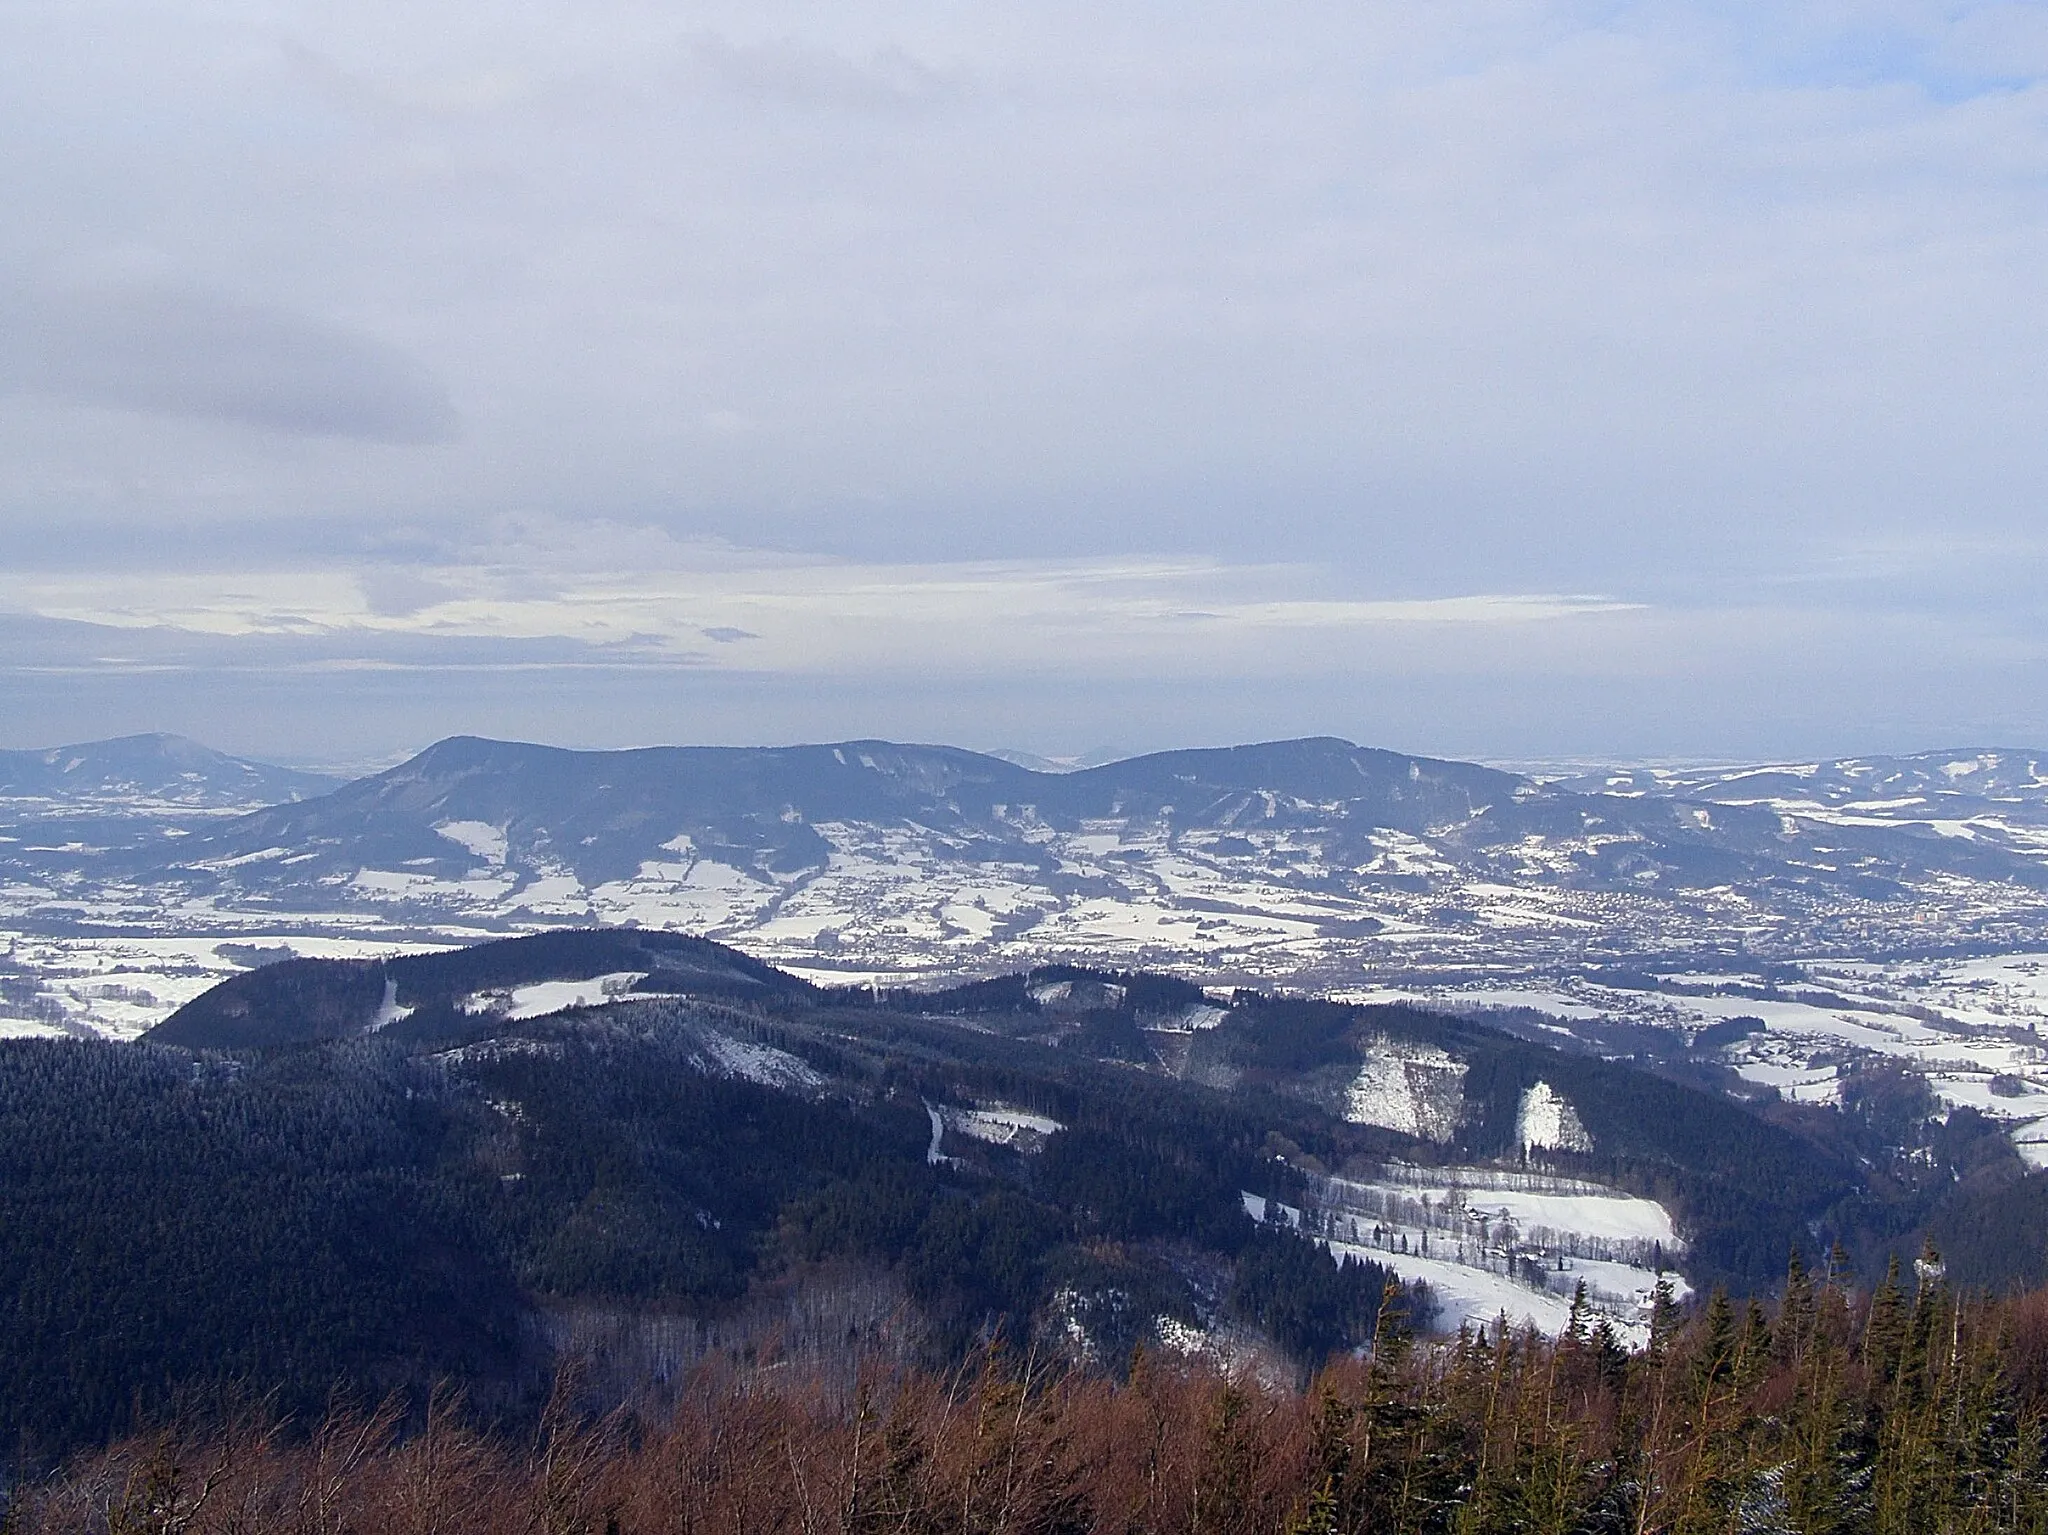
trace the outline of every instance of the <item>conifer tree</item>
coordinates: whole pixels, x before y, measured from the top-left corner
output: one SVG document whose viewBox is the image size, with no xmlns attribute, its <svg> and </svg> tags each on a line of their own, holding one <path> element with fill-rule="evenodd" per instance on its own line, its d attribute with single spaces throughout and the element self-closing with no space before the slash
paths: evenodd
<svg viewBox="0 0 2048 1535">
<path fill-rule="evenodd" d="M 1753 1390 L 1763 1379 L 1770 1368 L 1773 1356 L 1773 1333 L 1762 1302 L 1753 1295 L 1748 1302 L 1736 1348 L 1735 1376 L 1738 1389 L 1745 1391 Z"/>
<path fill-rule="evenodd" d="M 1691 1369 L 1693 1397 L 1696 1404 L 1704 1404 L 1710 1401 L 1715 1391 L 1729 1380 L 1734 1372 L 1738 1342 L 1730 1298 L 1724 1286 L 1717 1286 L 1711 1296 L 1694 1350 Z"/>
<path fill-rule="evenodd" d="M 1565 1334 L 1575 1344 L 1583 1345 L 1587 1341 L 1590 1306 L 1585 1282 L 1582 1277 L 1575 1283 Z"/>
<path fill-rule="evenodd" d="M 1791 1249 L 1775 1341 L 1775 1354 L 1779 1361 L 1797 1367 L 1809 1341 L 1815 1318 L 1815 1304 L 1813 1286 L 1798 1249 Z"/>
<path fill-rule="evenodd" d="M 1900 1267 L 1897 1257 L 1892 1255 L 1883 1281 L 1872 1294 L 1864 1327 L 1863 1363 L 1873 1379 L 1889 1384 L 1896 1375 L 1905 1341 L 1907 1320 L 1900 1282 Z"/>
</svg>

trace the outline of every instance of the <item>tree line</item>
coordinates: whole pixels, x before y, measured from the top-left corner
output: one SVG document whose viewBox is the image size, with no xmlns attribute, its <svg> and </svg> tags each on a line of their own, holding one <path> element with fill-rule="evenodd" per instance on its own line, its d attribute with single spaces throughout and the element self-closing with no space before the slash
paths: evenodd
<svg viewBox="0 0 2048 1535">
<path fill-rule="evenodd" d="M 303 1429 L 253 1410 L 206 1428 L 173 1425 L 77 1461 L 51 1480 L 15 1488 L 5 1521 L 10 1532 L 438 1532 L 813 1532 L 817 1535 L 1078 1535 L 1083 1532 L 1172 1535 L 1710 1535 L 1767 1532 L 1939 1535 L 2048 1529 L 2048 1292 L 1992 1300 L 1951 1290 L 1933 1257 L 1862 1294 L 1793 1260 L 1780 1303 L 1735 1305 L 1721 1292 L 1686 1314 L 1660 1303 L 1645 1347 L 1630 1352 L 1580 1311 L 1556 1340 L 1498 1325 L 1440 1341 L 1413 1341 L 1388 1328 L 1374 1347 L 1338 1359 L 1301 1392 L 1183 1357 L 1138 1351 L 1122 1378 L 989 1347 L 947 1371 L 868 1369 L 849 1390 L 758 1360 L 750 1369 L 710 1362 L 660 1417 L 582 1411 L 574 1370 L 565 1372 L 536 1430 L 514 1439 L 477 1430 L 447 1394 L 411 1420 L 396 1402 L 370 1412 L 339 1405 Z"/>
</svg>

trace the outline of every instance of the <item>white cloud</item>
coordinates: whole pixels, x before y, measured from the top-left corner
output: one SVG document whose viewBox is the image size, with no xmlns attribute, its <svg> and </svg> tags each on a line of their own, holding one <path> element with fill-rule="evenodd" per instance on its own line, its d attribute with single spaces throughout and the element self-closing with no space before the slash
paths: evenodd
<svg viewBox="0 0 2048 1535">
<path fill-rule="evenodd" d="M 46 620 L 230 640 L 286 636 L 315 640 L 333 656 L 346 656 L 366 638 L 425 642 L 407 664 L 431 666 L 436 642 L 454 669 L 476 665 L 474 642 L 561 642 L 572 647 L 538 663 L 564 666 L 702 664 L 701 637 L 719 642 L 718 666 L 779 674 L 880 672 L 960 675 L 1002 669 L 1245 675 L 1316 671 L 1349 646 L 1387 643 L 1394 630 L 1421 630 L 1438 643 L 1457 630 L 1509 630 L 1637 612 L 1641 605 L 1567 594 L 1476 594 L 1418 600 L 1314 596 L 1330 573 L 1297 566 L 1234 566 L 1195 558 L 889 564 L 773 555 L 726 546 L 677 544 L 652 531 L 613 530 L 615 541 L 634 546 L 633 565 L 591 565 L 589 550 L 549 560 L 545 540 L 516 549 L 523 560 L 398 567 L 0 573 L 0 608 Z"/>
</svg>

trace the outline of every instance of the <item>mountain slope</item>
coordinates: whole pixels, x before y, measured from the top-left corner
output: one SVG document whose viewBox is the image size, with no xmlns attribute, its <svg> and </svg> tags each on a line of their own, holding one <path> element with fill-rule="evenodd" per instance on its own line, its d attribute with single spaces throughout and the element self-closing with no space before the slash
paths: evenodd
<svg viewBox="0 0 2048 1535">
<path fill-rule="evenodd" d="M 1334 1158 L 1392 1155 L 1429 1162 L 1514 1163 L 1530 1154 L 1675 1191 L 1697 1259 L 1712 1276 L 1768 1277 L 1807 1222 L 1855 1186 L 1854 1168 L 1719 1094 L 1673 1083 L 1636 1067 L 1409 1007 L 1363 1007 L 1240 991 L 1223 1007 L 1185 980 L 1060 966 L 924 995 L 819 989 L 718 944 L 655 931 L 557 931 L 383 962 L 289 961 L 237 976 L 205 993 L 146 1036 L 146 1042 L 219 1050 L 377 1037 L 424 1049 L 548 1031 L 550 1016 L 631 1021 L 702 1001 L 775 1019 L 773 1037 L 831 1075 L 844 1075 L 849 1050 L 882 1075 L 904 1063 L 1000 1066 L 1016 1092 L 1022 1080 L 1070 1084 L 1139 1071 L 1196 1085 Z M 1532 1091 L 1550 1108 L 1547 1131 L 1529 1130 Z M 615 983 L 604 991 L 568 986 L 602 977 Z"/>
<path fill-rule="evenodd" d="M 245 856 L 273 845 L 317 854 L 314 867 L 561 865 L 589 886 L 633 875 L 645 861 L 682 850 L 746 871 L 779 876 L 823 867 L 832 851 L 821 825 L 911 831 L 947 844 L 957 856 L 1044 861 L 1031 832 L 1038 821 L 1069 829 L 1089 819 L 1168 821 L 1184 830 L 1320 825 L 1334 813 L 1354 828 L 1413 831 L 1464 820 L 1512 795 L 1518 780 L 1486 768 L 1409 757 L 1322 740 L 1160 754 L 1073 773 L 1046 774 L 959 749 L 868 741 L 790 748 L 667 747 L 615 752 L 584 752 L 456 737 L 385 773 L 359 781 L 322 800 L 265 811 L 194 846 L 193 852 Z"/>
<path fill-rule="evenodd" d="M 184 1009 L 141 1047 L 0 1041 L 0 1281 L 25 1304 L 0 1315 L 0 1427 L 62 1445 L 105 1432 L 137 1396 L 234 1377 L 307 1406 L 338 1376 L 367 1392 L 454 1376 L 491 1401 L 515 1402 L 553 1354 L 588 1348 L 621 1393 L 667 1379 L 707 1350 L 799 1345 L 839 1368 L 858 1351 L 953 1362 L 991 1332 L 1111 1368 L 1139 1343 L 1287 1371 L 1369 1336 L 1387 1277 L 1424 1282 L 1446 1326 L 1508 1315 L 1561 1329 L 1580 1282 L 1607 1326 L 1639 1339 L 1658 1272 L 1677 1264 L 1697 1286 L 1770 1287 L 1791 1248 L 1846 1243 L 1866 1277 L 1926 1228 L 1988 1231 L 1987 1211 L 2040 1198 L 1995 1127 L 1962 1110 L 1907 1147 L 1891 1131 L 1928 1108 L 1897 1082 L 1859 1084 L 1838 1110 L 1755 1104 L 1583 1050 L 1417 1009 L 1210 990 L 1173 977 L 1056 966 L 925 994 L 814 987 L 712 942 L 613 929 L 539 934 L 385 963 L 292 960 L 235 977 Z M 2001 1281 L 1981 1239 L 1970 1250 L 1976 1278 Z"/>
</svg>

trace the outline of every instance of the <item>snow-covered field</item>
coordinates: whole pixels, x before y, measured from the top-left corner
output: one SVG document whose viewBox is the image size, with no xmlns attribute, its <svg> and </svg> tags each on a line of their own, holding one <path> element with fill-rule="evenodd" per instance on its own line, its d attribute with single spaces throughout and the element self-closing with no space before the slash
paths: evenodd
<svg viewBox="0 0 2048 1535">
<path fill-rule="evenodd" d="M 757 859 L 700 847 L 686 831 L 651 842 L 635 872 L 585 880 L 556 852 L 513 847 L 504 825 L 451 819 L 433 828 L 449 860 L 418 858 L 303 877 L 292 872 L 317 854 L 269 845 L 202 864 L 208 881 L 99 876 L 90 849 L 0 862 L 0 929 L 45 930 L 64 923 L 178 936 L 297 931 L 315 933 L 636 922 L 732 940 L 765 958 L 827 975 L 869 975 L 899 983 L 1064 959 L 1202 973 L 1216 981 L 1350 988 L 1363 997 L 1399 994 L 1409 983 L 1458 970 L 1476 1002 L 1517 1003 L 1536 980 L 1592 944 L 1607 958 L 1743 945 L 1760 953 L 1855 956 L 1942 940 L 2048 947 L 2048 892 L 2009 881 L 1923 871 L 1899 899 L 1784 894 L 1775 887 L 1598 886 L 1582 868 L 1614 840 L 1597 831 L 1536 837 L 1455 859 L 1434 841 L 1398 831 L 1347 832 L 1340 846 L 1300 803 L 1283 821 L 1178 829 L 1150 815 L 1049 827 L 1025 807 L 997 810 L 990 828 L 1035 861 L 1006 861 L 924 827 L 823 820 L 811 828 L 829 850 L 822 864 L 777 873 Z M 1954 1005 L 1994 1018 L 2041 1005 L 2033 976 L 1987 972 L 1956 978 Z M 1874 819 L 1936 835 L 1953 820 L 1898 799 Z M 2048 820 L 2036 828 L 2012 814 L 2004 847 L 2048 862 Z M 1548 1006 L 1567 1018 L 1599 1002 L 1552 991 Z M 1982 816 L 1956 820 L 1981 833 Z"/>
<path fill-rule="evenodd" d="M 1530 1326 L 1554 1335 L 1567 1324 L 1575 1288 L 1583 1282 L 1594 1318 L 1605 1319 L 1622 1340 L 1638 1345 L 1646 1336 L 1649 1311 L 1660 1276 L 1680 1299 L 1689 1289 L 1670 1267 L 1685 1250 L 1667 1210 L 1655 1202 L 1592 1183 L 1512 1170 L 1476 1167 L 1425 1169 L 1390 1164 L 1369 1180 L 1324 1179 L 1314 1182 L 1306 1208 L 1278 1205 L 1247 1193 L 1244 1206 L 1255 1220 L 1279 1219 L 1316 1238 L 1338 1256 L 1352 1255 L 1382 1264 L 1407 1281 L 1427 1281 L 1439 1305 L 1438 1327 L 1486 1326 L 1504 1314 L 1512 1327 Z"/>
</svg>

